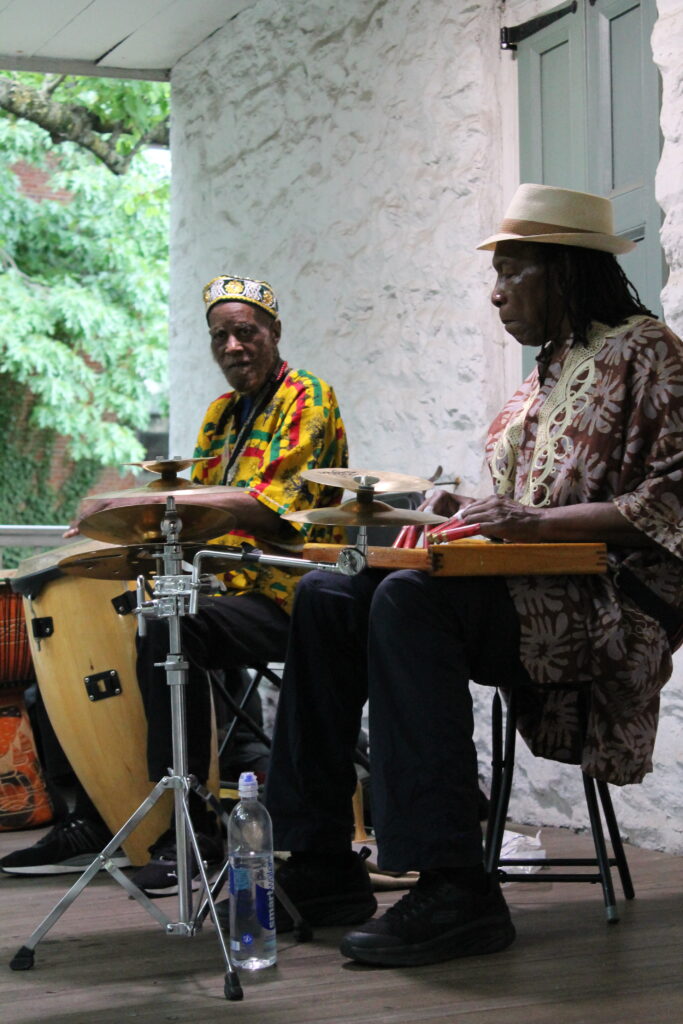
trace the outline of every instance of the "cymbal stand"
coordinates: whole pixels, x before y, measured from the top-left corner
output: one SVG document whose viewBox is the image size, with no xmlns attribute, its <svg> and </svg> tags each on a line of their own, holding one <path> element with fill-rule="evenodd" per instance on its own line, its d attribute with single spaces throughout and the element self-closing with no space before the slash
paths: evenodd
<svg viewBox="0 0 683 1024">
<path fill-rule="evenodd" d="M 190 593 L 186 586 L 188 575 L 182 573 L 182 550 L 179 540 L 182 525 L 173 498 L 169 496 L 160 528 L 165 540 L 163 547 L 163 575 L 156 577 L 153 600 L 145 600 L 145 582 L 142 576 L 138 579 L 137 597 L 140 635 L 145 635 L 145 617 L 167 618 L 169 626 L 169 653 L 163 665 L 170 688 L 173 764 L 168 774 L 156 784 L 149 795 L 34 931 L 9 964 L 13 970 L 27 970 L 33 966 L 35 947 L 102 867 L 170 934 L 191 936 L 200 929 L 205 914 L 193 911 L 192 886 L 192 852 L 201 876 L 200 898 L 203 893 L 215 925 L 225 967 L 225 996 L 231 1000 L 241 1000 L 243 993 L 216 916 L 214 900 L 190 817 L 187 797 L 192 788 L 204 789 L 188 773 L 186 735 L 185 694 L 188 665 L 182 656 L 180 620 L 185 613 Z M 112 862 L 111 856 L 168 789 L 173 791 L 177 857 L 178 895 L 178 920 L 172 920 Z"/>
<path fill-rule="evenodd" d="M 189 665 L 182 655 L 180 620 L 185 613 L 197 614 L 200 591 L 208 585 L 200 578 L 200 557 L 229 557 L 225 552 L 203 551 L 195 556 L 191 578 L 182 571 L 182 550 L 179 539 L 182 526 L 173 497 L 168 497 L 160 529 L 165 538 L 163 546 L 163 575 L 155 577 L 152 600 L 146 600 L 144 576 L 139 576 L 137 590 L 139 631 L 144 637 L 147 617 L 167 618 L 169 625 L 169 654 L 160 667 L 165 669 L 171 700 L 173 766 L 86 869 L 79 878 L 35 929 L 10 962 L 11 969 L 18 971 L 33 968 L 35 948 L 101 869 L 105 869 L 168 933 L 190 937 L 200 930 L 208 909 L 215 926 L 225 967 L 224 994 L 231 1001 L 242 1000 L 243 992 L 216 915 L 214 895 L 223 883 L 226 872 L 225 866 L 211 887 L 189 814 L 188 795 L 192 789 L 212 804 L 213 809 L 227 821 L 219 803 L 188 772 L 185 695 Z M 168 789 L 173 791 L 177 858 L 178 894 L 178 920 L 173 921 L 113 863 L 111 857 Z M 356 569 L 252 552 L 233 555 L 237 559 L 256 561 L 307 571 L 314 569 L 352 574 Z M 200 875 L 200 887 L 196 912 L 193 905 L 192 884 L 193 874 L 192 853 Z M 278 892 L 278 896 L 292 915 L 301 918 L 284 893 Z"/>
</svg>

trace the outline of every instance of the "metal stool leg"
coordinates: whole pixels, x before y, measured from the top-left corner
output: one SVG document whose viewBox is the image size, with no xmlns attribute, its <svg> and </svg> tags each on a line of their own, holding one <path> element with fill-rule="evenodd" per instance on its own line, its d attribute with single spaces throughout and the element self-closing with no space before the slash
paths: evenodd
<svg viewBox="0 0 683 1024">
<path fill-rule="evenodd" d="M 492 756 L 491 811 L 487 826 L 485 844 L 485 869 L 491 877 L 495 875 L 502 880 L 525 882 L 544 881 L 587 883 L 601 883 L 608 923 L 619 921 L 611 871 L 611 865 L 617 865 L 626 898 L 633 898 L 634 892 L 630 874 L 607 784 L 582 774 L 585 795 L 595 852 L 594 857 L 565 857 L 549 858 L 544 861 L 544 871 L 538 874 L 521 872 L 519 868 L 537 866 L 537 860 L 526 857 L 509 857 L 501 860 L 501 851 L 513 777 L 518 706 L 517 693 L 513 687 L 508 696 L 508 707 L 504 726 L 501 694 L 497 689 L 492 702 Z M 608 856 L 600 809 L 601 803 L 614 853 L 612 859 Z M 583 872 L 571 871 L 548 871 L 557 868 L 582 868 Z M 585 696 L 582 711 L 586 714 Z"/>
<path fill-rule="evenodd" d="M 597 861 L 604 897 L 607 919 L 609 923 L 615 923 L 619 920 L 611 874 L 600 816 L 594 780 L 582 773 L 583 781 Z"/>
<path fill-rule="evenodd" d="M 625 898 L 630 900 L 636 897 L 629 868 L 627 861 L 610 795 L 608 784 L 603 781 L 596 780 L 597 791 L 601 801 L 604 815 L 607 825 L 613 850 L 614 858 L 619 874 Z"/>
<path fill-rule="evenodd" d="M 500 693 L 497 689 L 494 694 L 492 705 L 493 751 L 492 768 L 491 808 L 487 830 L 485 852 L 485 870 L 491 878 L 497 873 L 504 835 L 513 778 L 516 737 L 517 706 L 514 691 L 510 692 L 505 725 L 505 738 L 502 746 L 502 701 Z"/>
</svg>

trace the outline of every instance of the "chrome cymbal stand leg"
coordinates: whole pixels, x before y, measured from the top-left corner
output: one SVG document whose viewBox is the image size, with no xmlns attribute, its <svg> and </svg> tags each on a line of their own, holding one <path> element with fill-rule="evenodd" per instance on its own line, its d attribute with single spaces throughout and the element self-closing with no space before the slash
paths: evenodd
<svg viewBox="0 0 683 1024">
<path fill-rule="evenodd" d="M 203 789 L 188 773 L 185 696 L 188 666 L 182 654 L 180 621 L 192 592 L 186 584 L 190 577 L 182 574 L 182 550 L 179 543 L 181 525 L 173 497 L 168 497 L 161 529 L 167 539 L 164 545 L 164 576 L 157 577 L 153 600 L 146 602 L 143 577 L 138 580 L 138 599 L 139 633 L 145 635 L 145 617 L 167 618 L 169 623 L 169 651 L 166 661 L 159 666 L 165 669 L 171 700 L 173 766 L 169 774 L 158 783 L 149 795 L 33 932 L 11 961 L 12 970 L 28 970 L 33 966 L 35 947 L 69 907 L 102 867 L 170 934 L 191 936 L 200 929 L 205 913 L 194 911 L 192 895 L 192 854 L 197 863 L 201 879 L 199 901 L 207 904 L 217 932 L 225 967 L 224 993 L 228 1000 L 237 1001 L 243 999 L 243 992 L 216 915 L 214 893 L 208 880 L 189 813 L 188 798 L 191 789 L 201 793 Z M 173 790 L 178 882 L 178 921 L 171 921 L 111 860 L 111 856 L 162 796 L 167 788 Z M 223 874 L 215 885 L 222 885 Z"/>
</svg>

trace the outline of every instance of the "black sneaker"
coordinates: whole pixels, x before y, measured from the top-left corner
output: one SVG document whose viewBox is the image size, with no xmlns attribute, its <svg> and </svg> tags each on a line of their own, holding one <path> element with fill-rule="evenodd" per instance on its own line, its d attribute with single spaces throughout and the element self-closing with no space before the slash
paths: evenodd
<svg viewBox="0 0 683 1024">
<path fill-rule="evenodd" d="M 413 966 L 435 963 L 459 957 L 492 953 L 502 950 L 511 944 L 516 935 L 507 906 L 497 883 L 492 891 L 484 894 L 464 889 L 449 881 L 421 878 L 415 887 L 379 918 L 368 922 L 362 927 L 345 936 L 340 946 L 341 954 L 364 963 L 389 966 Z"/>
<path fill-rule="evenodd" d="M 299 911 L 305 921 L 311 926 L 349 926 L 367 921 L 377 908 L 368 872 L 364 862 L 370 852 L 366 847 L 362 853 L 348 852 L 348 860 L 344 865 L 331 867 L 329 859 L 323 855 L 294 855 L 276 867 L 275 882 Z M 277 898 L 275 908 L 276 932 L 281 933 L 293 930 L 293 919 Z M 224 931 L 229 929 L 229 898 L 216 904 L 218 920 Z"/>
<path fill-rule="evenodd" d="M 150 896 L 171 896 L 178 892 L 176 836 L 174 829 L 168 829 L 150 848 L 151 860 L 132 876 L 132 882 Z M 210 837 L 200 833 L 196 833 L 198 843 L 204 866 L 208 868 L 222 864 L 224 858 L 223 843 L 219 837 Z M 199 877 L 199 871 L 193 851 L 191 857 L 192 879 Z"/>
<path fill-rule="evenodd" d="M 8 854 L 0 860 L 0 869 L 6 873 L 16 875 L 43 875 L 80 873 L 91 864 L 94 858 L 113 838 L 105 824 L 77 817 L 70 813 L 65 819 L 57 823 L 47 834 L 31 847 Z M 130 867 L 130 861 L 120 848 L 109 859 L 118 867 Z"/>
</svg>

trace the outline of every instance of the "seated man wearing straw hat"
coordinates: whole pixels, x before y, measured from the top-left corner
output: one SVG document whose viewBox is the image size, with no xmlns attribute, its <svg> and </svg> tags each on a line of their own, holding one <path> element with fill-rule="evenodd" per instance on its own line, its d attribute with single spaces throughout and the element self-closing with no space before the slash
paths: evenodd
<svg viewBox="0 0 683 1024">
<path fill-rule="evenodd" d="M 423 964 L 506 949 L 516 933 L 498 883 L 484 872 L 470 684 L 593 684 L 587 733 L 581 733 L 572 699 L 549 689 L 527 712 L 522 730 L 534 753 L 580 764 L 588 774 L 619 784 L 638 782 L 651 770 L 659 692 L 672 671 L 670 640 L 683 602 L 683 349 L 680 340 L 644 308 L 614 257 L 633 245 L 613 234 L 611 202 L 601 197 L 527 183 L 517 190 L 500 232 L 478 246 L 494 252 L 492 301 L 506 330 L 522 345 L 538 349 L 537 366 L 491 425 L 486 451 L 494 492 L 482 501 L 436 491 L 426 505 L 503 542 L 602 541 L 608 545 L 608 573 L 596 576 L 434 577 L 416 571 L 366 572 L 348 578 L 311 573 L 298 588 L 265 798 L 274 822 L 275 848 L 293 851 L 277 879 L 311 925 L 354 924 L 362 911 L 364 883 L 350 847 L 352 796 L 355 784 L 352 751 L 364 702 L 369 697 L 372 805 L 380 869 L 419 872 L 418 884 L 384 914 L 354 929 L 341 941 L 342 954 L 364 963 L 394 966 Z M 281 914 L 280 928 L 292 924 Z"/>
<path fill-rule="evenodd" d="M 283 521 L 283 514 L 338 502 L 340 491 L 302 479 L 302 470 L 347 465 L 347 439 L 333 388 L 306 370 L 291 368 L 279 355 L 281 324 L 276 296 L 267 282 L 224 274 L 205 285 L 203 297 L 212 354 L 231 388 L 210 404 L 199 432 L 195 457 L 209 460 L 195 465 L 193 480 L 206 485 L 231 484 L 225 495 L 192 489 L 190 502 L 221 506 L 231 512 L 235 522 L 229 533 L 211 542 L 238 549 L 245 543 L 279 554 L 299 555 L 310 527 Z M 238 564 L 223 577 L 227 594 L 200 599 L 199 614 L 181 619 L 183 652 L 189 661 L 187 696 L 187 735 L 189 770 L 203 784 L 209 775 L 211 704 L 206 669 L 220 669 L 234 674 L 241 665 L 284 660 L 290 611 L 299 574 L 264 564 L 248 567 Z M 36 845 L 3 858 L 0 867 L 10 873 L 37 874 L 81 870 L 112 837 L 79 784 L 75 809 Z M 149 619 L 147 636 L 138 645 L 138 676 L 148 721 L 148 768 L 152 781 L 164 776 L 172 762 L 169 686 L 161 664 L 169 653 L 167 620 Z M 148 893 L 164 895 L 177 891 L 175 837 L 172 827 L 153 847 L 151 860 L 133 878 Z M 200 798 L 190 793 L 190 810 L 204 859 L 220 862 L 223 851 L 215 820 Z M 140 495 L 101 502 L 99 508 L 139 503 Z M 318 540 L 337 540 L 327 528 L 312 529 Z M 93 514 L 93 503 L 88 501 L 83 514 Z"/>
</svg>

